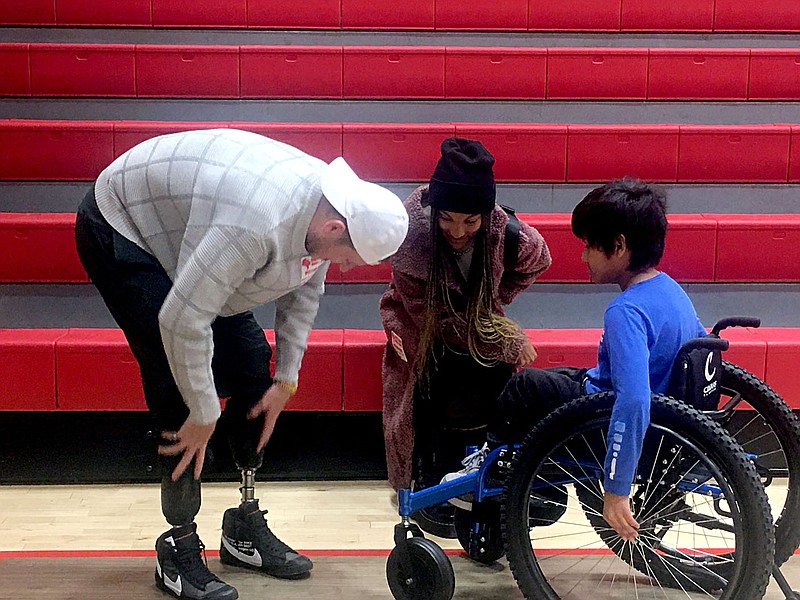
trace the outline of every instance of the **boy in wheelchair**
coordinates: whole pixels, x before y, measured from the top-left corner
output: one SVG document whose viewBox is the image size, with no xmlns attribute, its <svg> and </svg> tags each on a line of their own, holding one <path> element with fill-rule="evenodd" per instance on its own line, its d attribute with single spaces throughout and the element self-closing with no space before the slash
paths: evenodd
<svg viewBox="0 0 800 600">
<path fill-rule="evenodd" d="M 489 426 L 486 445 L 474 455 L 466 458 L 462 471 L 446 475 L 443 482 L 476 470 L 490 450 L 505 444 L 519 442 L 540 421 L 561 404 L 585 395 L 603 391 L 615 391 L 604 469 L 603 518 L 627 542 L 636 537 L 639 527 L 630 507 L 630 494 L 649 421 L 651 394 L 669 393 L 673 365 L 683 343 L 707 335 L 688 296 L 674 280 L 656 268 L 663 254 L 667 227 L 665 194 L 660 190 L 636 179 L 614 180 L 593 190 L 577 205 L 572 214 L 572 232 L 586 244 L 581 259 L 587 263 L 592 283 L 619 285 L 621 292 L 607 307 L 604 317 L 604 331 L 600 342 L 597 365 L 590 369 L 563 367 L 547 369 L 524 369 L 513 376 L 498 399 Z M 717 367 L 708 363 L 706 371 Z"/>
</svg>

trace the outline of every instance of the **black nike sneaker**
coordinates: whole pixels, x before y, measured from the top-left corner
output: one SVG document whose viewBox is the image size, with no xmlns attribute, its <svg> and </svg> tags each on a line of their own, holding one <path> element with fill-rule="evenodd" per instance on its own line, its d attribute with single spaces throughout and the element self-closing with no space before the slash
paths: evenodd
<svg viewBox="0 0 800 600">
<path fill-rule="evenodd" d="M 298 579 L 307 575 L 313 567 L 312 560 L 298 553 L 277 538 L 268 526 L 265 516 L 268 511 L 259 509 L 258 501 L 254 500 L 226 510 L 223 517 L 220 556 L 221 561 L 225 564 L 257 570 L 275 577 L 286 579 Z"/>
<path fill-rule="evenodd" d="M 204 547 L 196 532 L 196 523 L 180 527 L 175 527 L 161 535 L 156 542 L 157 562 L 155 574 L 155 581 L 158 588 L 176 597 L 194 600 L 237 600 L 238 590 L 222 581 L 209 571 L 204 556 Z"/>
</svg>

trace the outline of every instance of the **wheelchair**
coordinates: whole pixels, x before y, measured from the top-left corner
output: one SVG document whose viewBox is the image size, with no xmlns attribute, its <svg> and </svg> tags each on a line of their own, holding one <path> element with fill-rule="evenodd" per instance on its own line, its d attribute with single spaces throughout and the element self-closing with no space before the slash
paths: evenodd
<svg viewBox="0 0 800 600">
<path fill-rule="evenodd" d="M 493 449 L 476 472 L 417 492 L 398 491 L 400 522 L 395 528 L 395 547 L 387 561 L 386 572 L 390 590 L 397 600 L 451 600 L 456 586 L 452 566 L 443 551 L 408 518 L 412 512 L 459 496 L 472 495 L 472 510 L 458 509 L 456 516 L 457 537 L 469 557 L 481 562 L 492 562 L 504 554 L 521 591 L 526 599 L 609 598 L 716 598 L 742 600 L 762 597 L 772 575 L 788 600 L 800 600 L 778 569 L 798 547 L 800 512 L 798 487 L 800 464 L 800 423 L 780 397 L 754 376 L 720 358 L 729 343 L 718 335 L 728 326 L 759 326 L 758 319 L 732 318 L 718 322 L 707 337 L 688 341 L 675 360 L 669 396 L 653 396 L 651 417 L 631 494 L 632 508 L 641 528 L 635 541 L 625 543 L 603 520 L 603 468 L 614 393 L 591 394 L 565 404 L 539 423 L 520 444 Z M 778 476 L 789 478 L 784 504 L 771 510 L 764 488 Z"/>
</svg>

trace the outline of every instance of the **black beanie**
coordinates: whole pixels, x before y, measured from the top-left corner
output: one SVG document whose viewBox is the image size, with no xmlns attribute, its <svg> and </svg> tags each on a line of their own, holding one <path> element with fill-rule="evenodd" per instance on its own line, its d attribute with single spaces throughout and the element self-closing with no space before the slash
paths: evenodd
<svg viewBox="0 0 800 600">
<path fill-rule="evenodd" d="M 480 142 L 461 138 L 446 138 L 441 145 L 441 156 L 431 178 L 428 193 L 428 201 L 430 205 L 439 210 L 469 214 L 487 214 L 494 208 L 496 194 L 493 170 L 494 158 Z"/>
</svg>

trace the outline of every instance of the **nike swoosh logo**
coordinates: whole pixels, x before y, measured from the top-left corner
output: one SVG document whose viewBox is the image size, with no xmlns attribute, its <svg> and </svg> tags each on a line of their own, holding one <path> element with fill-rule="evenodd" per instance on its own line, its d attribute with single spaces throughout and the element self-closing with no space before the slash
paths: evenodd
<svg viewBox="0 0 800 600">
<path fill-rule="evenodd" d="M 232 545 L 224 535 L 221 539 L 222 544 L 229 553 L 239 560 L 247 564 L 258 567 L 262 567 L 262 560 L 259 552 L 255 549 L 253 549 L 252 554 L 245 553 L 236 548 L 233 544 Z"/>
<path fill-rule="evenodd" d="M 709 369 L 711 365 L 711 361 L 713 356 L 713 352 L 709 352 L 705 365 L 705 376 L 708 382 L 712 381 L 716 373 L 716 366 L 710 373 Z"/>
<path fill-rule="evenodd" d="M 182 591 L 182 584 L 180 575 L 177 576 L 175 580 L 173 580 L 165 573 L 163 571 L 159 562 L 157 562 L 157 569 L 160 575 L 162 575 L 162 579 L 166 587 L 174 591 L 179 597 Z"/>
</svg>

